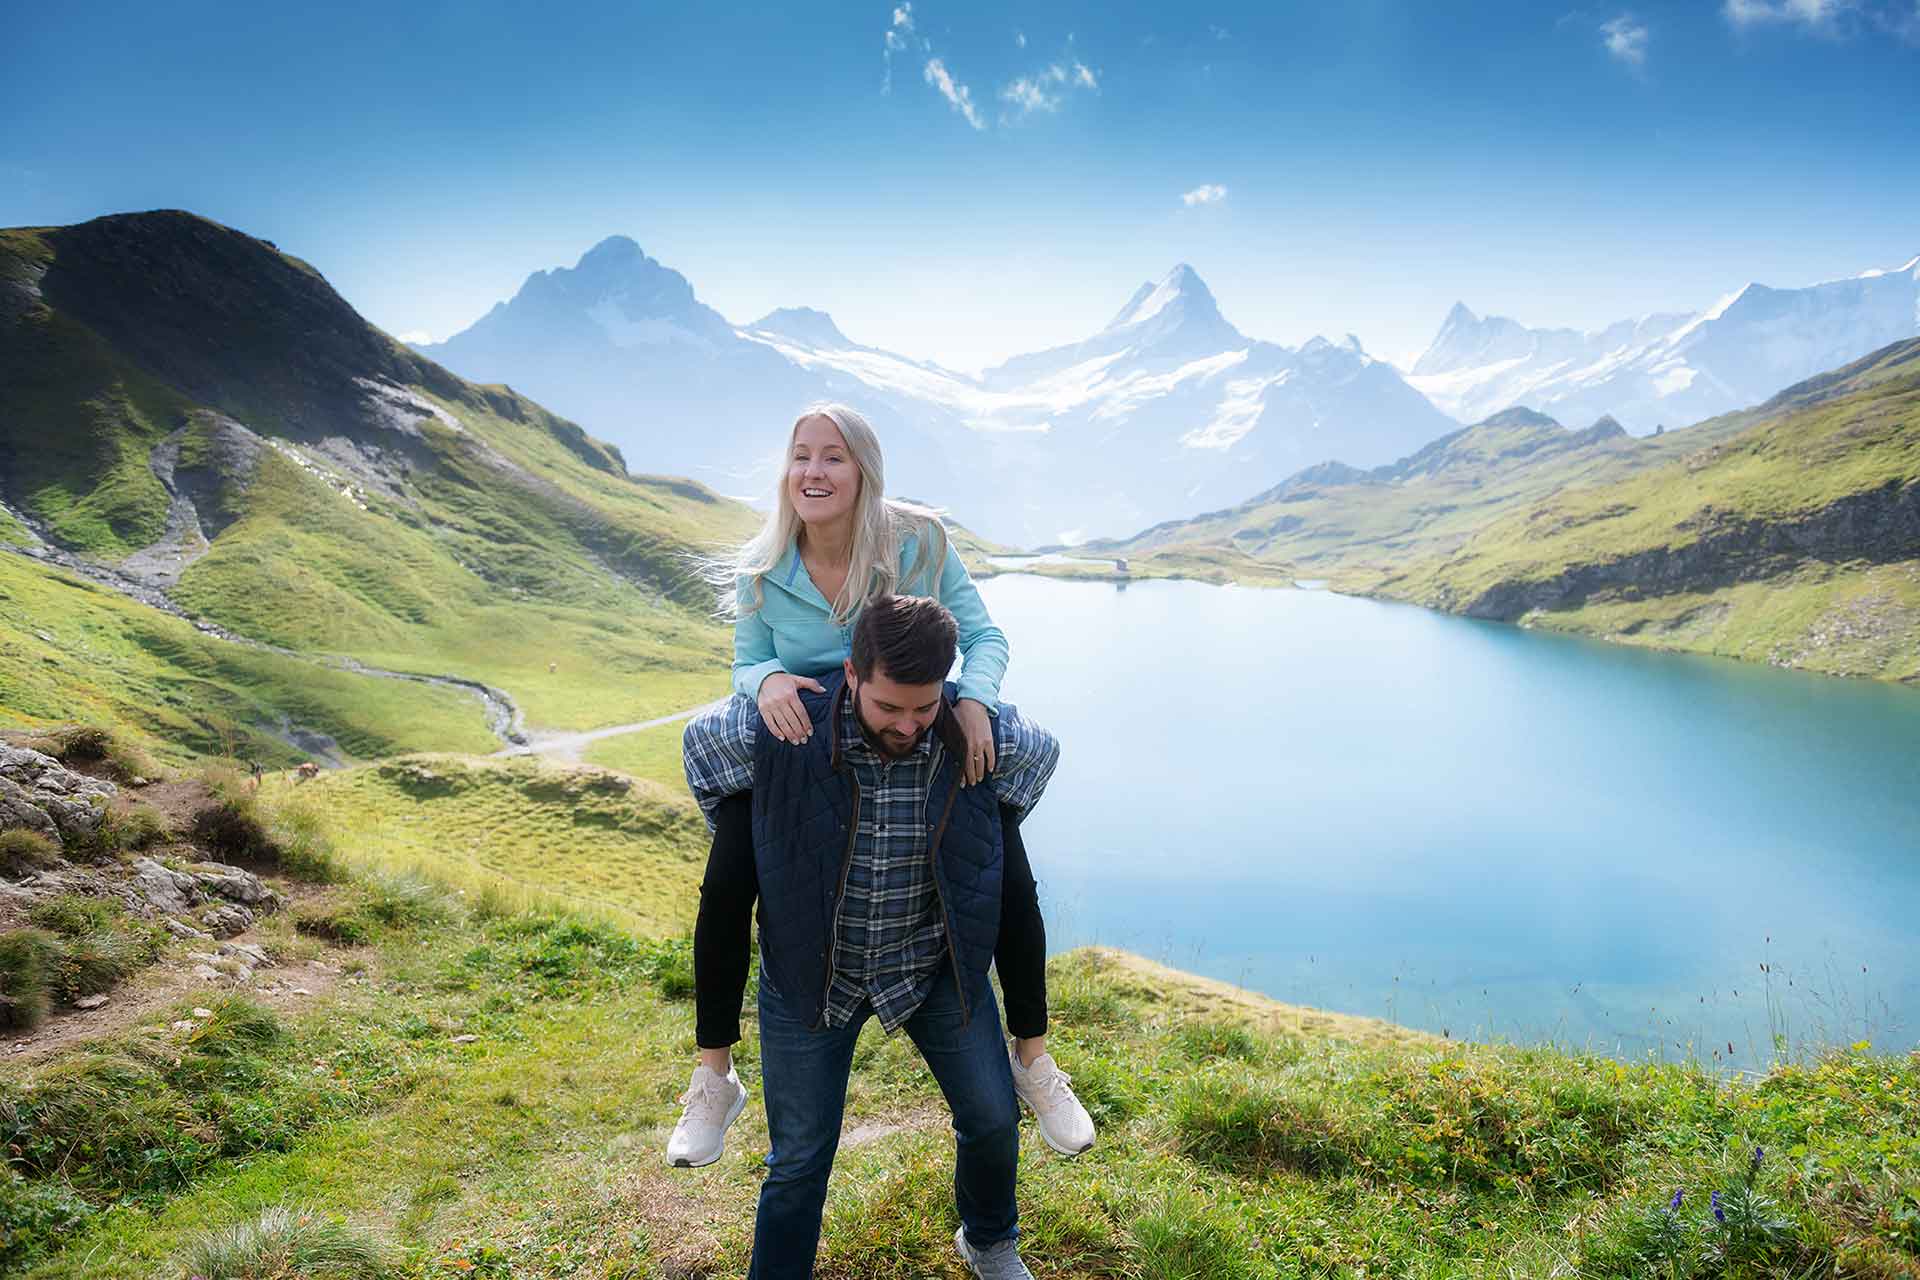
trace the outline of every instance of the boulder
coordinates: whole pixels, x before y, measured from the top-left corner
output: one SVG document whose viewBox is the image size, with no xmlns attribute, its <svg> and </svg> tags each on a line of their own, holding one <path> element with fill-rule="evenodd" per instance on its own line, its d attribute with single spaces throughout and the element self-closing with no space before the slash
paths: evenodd
<svg viewBox="0 0 1920 1280">
<path fill-rule="evenodd" d="M 171 915 L 186 911 L 199 896 L 198 885 L 193 876 L 171 870 L 150 858 L 138 858 L 133 865 L 134 874 L 128 885 L 152 908 Z"/>
<path fill-rule="evenodd" d="M 99 829 L 108 802 L 118 793 L 114 784 L 70 770 L 53 757 L 31 749 L 0 743 L 0 826 L 24 826 L 63 842 L 90 837 Z"/>
<path fill-rule="evenodd" d="M 226 942 L 219 947 L 221 954 L 238 960 L 254 967 L 274 967 L 274 962 L 263 948 L 255 944 Z"/>
<path fill-rule="evenodd" d="M 270 911 L 279 905 L 279 896 L 252 873 L 231 865 L 214 862 L 195 863 L 189 868 L 192 878 L 205 894 L 252 906 L 266 906 Z"/>
<path fill-rule="evenodd" d="M 247 907 L 237 903 L 222 901 L 203 908 L 198 914 L 197 918 L 201 926 L 214 938 L 229 938 L 250 929 L 256 920 L 255 914 Z"/>
</svg>

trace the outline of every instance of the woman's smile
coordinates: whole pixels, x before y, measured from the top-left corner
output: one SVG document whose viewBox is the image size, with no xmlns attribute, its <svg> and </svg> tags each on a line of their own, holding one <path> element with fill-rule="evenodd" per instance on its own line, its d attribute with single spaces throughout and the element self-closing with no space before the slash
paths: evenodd
<svg viewBox="0 0 1920 1280">
<path fill-rule="evenodd" d="M 851 514 L 859 493 L 861 475 L 841 432 L 831 419 L 819 414 L 801 421 L 794 433 L 788 465 L 788 491 L 796 513 L 808 524 L 829 522 Z"/>
</svg>

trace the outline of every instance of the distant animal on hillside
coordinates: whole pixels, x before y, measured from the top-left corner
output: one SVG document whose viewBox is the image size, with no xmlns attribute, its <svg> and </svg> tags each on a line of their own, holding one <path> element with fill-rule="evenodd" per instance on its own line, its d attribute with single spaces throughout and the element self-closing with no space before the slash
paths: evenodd
<svg viewBox="0 0 1920 1280">
<path fill-rule="evenodd" d="M 308 761 L 300 764 L 293 772 L 293 779 L 296 783 L 308 781 L 318 776 L 321 768 L 316 762 Z"/>
</svg>

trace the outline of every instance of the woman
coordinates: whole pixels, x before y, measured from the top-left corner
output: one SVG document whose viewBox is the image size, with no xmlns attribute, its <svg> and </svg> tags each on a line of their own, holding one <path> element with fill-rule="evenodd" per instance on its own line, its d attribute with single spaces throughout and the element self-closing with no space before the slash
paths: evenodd
<svg viewBox="0 0 1920 1280">
<path fill-rule="evenodd" d="M 854 616 L 867 600 L 884 593 L 934 595 L 954 614 L 963 666 L 954 714 L 967 740 L 961 785 L 993 784 L 999 685 L 1008 649 L 934 511 L 885 498 L 882 456 L 875 434 L 860 413 L 841 405 L 821 405 L 802 412 L 790 434 L 785 468 L 773 509 L 759 533 L 713 572 L 735 621 L 734 698 L 752 700 L 765 730 L 788 742 L 805 742 L 812 724 L 797 691 L 825 692 L 817 677 L 839 669 L 848 654 Z M 696 1029 L 699 1058 L 667 1151 L 670 1164 L 692 1168 L 720 1158 L 725 1130 L 744 1108 L 746 1093 L 732 1067 L 730 1047 L 740 1038 L 738 1022 L 749 962 L 751 912 L 756 892 L 751 829 L 750 769 L 723 793 L 706 782 L 713 769 L 695 764 L 726 754 L 737 772 L 748 753 L 723 739 L 745 720 L 739 703 L 721 702 L 691 722 L 685 735 L 689 780 L 715 830 L 695 931 Z M 1093 1144 L 1093 1123 L 1046 1050 L 1045 929 L 1018 824 L 1051 772 L 1051 754 L 1044 769 L 1000 790 L 1006 868 L 996 964 L 1004 991 L 1015 1088 L 1039 1117 L 1043 1139 L 1063 1154 L 1077 1154 Z M 1053 751 L 1045 732 L 1022 725 L 1017 731 L 1036 734 Z"/>
</svg>

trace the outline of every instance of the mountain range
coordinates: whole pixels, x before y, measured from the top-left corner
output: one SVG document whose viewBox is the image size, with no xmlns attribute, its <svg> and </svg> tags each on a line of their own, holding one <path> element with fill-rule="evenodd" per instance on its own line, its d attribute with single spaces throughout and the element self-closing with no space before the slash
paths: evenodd
<svg viewBox="0 0 1920 1280">
<path fill-rule="evenodd" d="M 663 470 L 683 469 L 729 492 L 756 494 L 771 480 L 775 457 L 796 410 L 813 399 L 845 399 L 871 415 L 887 447 L 890 489 L 950 506 L 986 536 L 1023 545 L 1127 533 L 1143 525 L 1244 496 L 1249 476 L 1274 475 L 1335 455 L 1369 465 L 1400 456 L 1455 425 L 1351 336 L 1337 344 L 1319 337 L 1295 349 L 1246 337 L 1227 321 L 1198 273 L 1183 264 L 1136 290 L 1105 327 L 1081 342 L 1015 358 L 976 377 L 851 341 L 823 311 L 792 307 L 734 328 L 698 300 L 682 276 L 648 257 L 630 240 L 616 236 L 591 249 L 574 268 L 541 272 L 467 331 L 420 350 L 467 377 L 511 383 Z"/>
<path fill-rule="evenodd" d="M 1022 546 L 1125 536 L 1142 527 L 1233 503 L 1303 467 L 1329 460 L 1364 469 L 1397 461 L 1459 426 L 1520 406 L 1576 423 L 1611 417 L 1633 435 L 1699 421 L 1759 403 L 1782 387 L 1920 332 L 1920 261 L 1798 290 L 1749 284 L 1703 312 L 1653 314 L 1591 332 L 1535 328 L 1456 305 L 1408 375 L 1369 355 L 1354 335 L 1289 347 L 1248 337 L 1226 319 L 1202 278 L 1185 263 L 1138 287 L 1103 329 L 1076 343 L 1016 357 L 974 376 L 849 339 L 825 311 L 792 306 L 737 326 L 700 301 L 690 281 L 618 235 L 591 248 L 574 267 L 540 271 L 468 330 L 420 350 L 470 379 L 510 383 L 661 470 L 687 473 L 735 495 L 760 497 L 773 477 L 782 433 L 800 407 L 813 400 L 844 399 L 870 414 L 888 447 L 889 488 L 952 508 L 986 536 Z"/>
<path fill-rule="evenodd" d="M 1092 548 L 1129 559 L 1138 573 L 1167 565 L 1257 563 L 1249 581 L 1274 572 L 1325 580 L 1338 589 L 1482 617 L 1842 674 L 1920 681 L 1920 338 L 1909 338 L 1779 392 L 1754 407 L 1653 436 L 1632 437 L 1611 417 L 1576 431 L 1529 409 L 1509 409 L 1440 439 L 1392 465 L 1363 470 L 1334 463 L 1311 467 L 1241 503 Z"/>
<path fill-rule="evenodd" d="M 209 751 L 234 735 L 257 759 L 326 741 L 355 757 L 446 741 L 452 731 L 491 744 L 468 691 L 483 688 L 513 703 L 536 727 L 585 728 L 679 710 L 724 689 L 727 647 L 708 592 L 688 575 L 689 558 L 752 528 L 752 513 L 687 479 L 631 474 L 621 453 L 521 395 L 464 381 L 369 325 L 307 264 L 266 242 L 185 212 L 107 216 L 74 226 L 0 230 L 0 550 L 0 684 L 14 713 L 60 720 L 91 713 Z M 367 667 L 414 682 L 371 679 Z"/>
<path fill-rule="evenodd" d="M 1636 434 L 1685 425 L 1761 403 L 1781 388 L 1850 362 L 1891 343 L 1920 335 L 1920 255 L 1897 268 L 1868 270 L 1855 277 L 1786 290 L 1751 282 L 1702 312 L 1653 314 L 1613 324 L 1595 332 L 1531 327 L 1501 316 L 1478 316 L 1463 303 L 1455 303 L 1431 345 L 1412 367 L 1408 380 L 1447 413 L 1468 422 L 1519 404 L 1573 423 L 1609 414 Z"/>
</svg>

